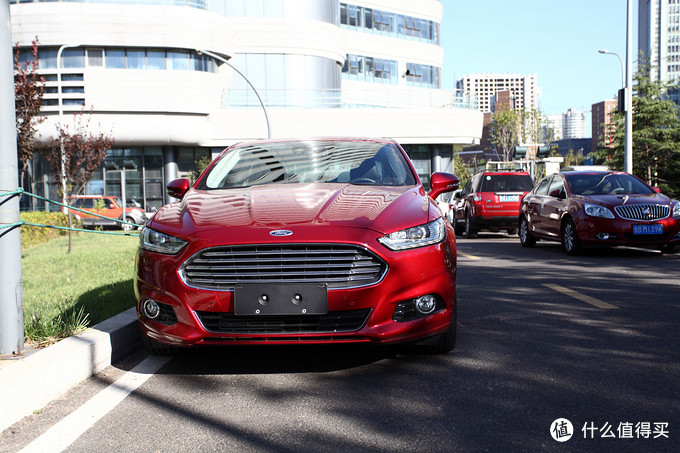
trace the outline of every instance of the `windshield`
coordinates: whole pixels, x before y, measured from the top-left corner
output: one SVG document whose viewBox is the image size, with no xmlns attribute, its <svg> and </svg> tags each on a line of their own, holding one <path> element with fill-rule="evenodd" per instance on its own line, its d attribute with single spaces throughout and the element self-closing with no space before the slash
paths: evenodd
<svg viewBox="0 0 680 453">
<path fill-rule="evenodd" d="M 416 180 L 402 152 L 393 144 L 364 141 L 291 141 L 285 142 L 247 144 L 234 146 L 217 161 L 199 181 L 197 188 L 201 190 L 214 189 L 237 188 L 269 184 L 314 183 L 346 183 L 362 185 L 403 186 L 416 184 Z"/>
<path fill-rule="evenodd" d="M 618 173 L 580 173 L 568 174 L 565 175 L 573 194 L 582 195 L 634 194 L 650 194 L 655 192 L 636 178 L 628 174 Z"/>
</svg>

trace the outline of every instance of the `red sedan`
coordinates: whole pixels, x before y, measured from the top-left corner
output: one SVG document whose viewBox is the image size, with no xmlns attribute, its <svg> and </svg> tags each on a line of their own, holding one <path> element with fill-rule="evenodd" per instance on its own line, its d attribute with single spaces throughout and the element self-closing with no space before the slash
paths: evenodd
<svg viewBox="0 0 680 453">
<path fill-rule="evenodd" d="M 169 353 L 172 346 L 251 344 L 369 343 L 386 344 L 427 340 L 432 352 L 445 353 L 454 349 L 456 332 L 456 242 L 452 226 L 443 219 L 434 198 L 458 187 L 458 178 L 447 173 L 433 173 L 430 190 L 427 194 L 403 149 L 394 141 L 359 139 L 316 139 L 241 143 L 225 150 L 191 187 L 187 178 L 169 183 L 168 192 L 180 201 L 161 207 L 142 230 L 136 264 L 135 290 L 139 320 L 146 347 L 153 353 Z"/>
<path fill-rule="evenodd" d="M 519 223 L 519 233 L 521 244 L 527 247 L 534 246 L 537 240 L 543 239 L 561 242 L 564 249 L 570 255 L 579 254 L 583 246 L 628 246 L 657 248 L 666 253 L 676 253 L 680 248 L 680 203 L 658 192 L 633 175 L 621 172 L 605 171 L 570 171 L 548 176 L 541 181 L 522 199 Z"/>
</svg>

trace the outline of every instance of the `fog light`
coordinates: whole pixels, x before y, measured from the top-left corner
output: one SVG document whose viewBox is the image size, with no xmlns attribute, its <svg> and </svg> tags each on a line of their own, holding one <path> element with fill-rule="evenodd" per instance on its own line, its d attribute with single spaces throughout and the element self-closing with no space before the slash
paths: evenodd
<svg viewBox="0 0 680 453">
<path fill-rule="evenodd" d="M 606 240 L 610 238 L 610 237 L 609 233 L 598 233 L 595 237 L 601 240 Z"/>
<path fill-rule="evenodd" d="M 432 313 L 436 310 L 437 306 L 437 302 L 436 298 L 432 295 L 426 295 L 418 297 L 415 301 L 415 308 L 417 312 L 421 315 L 427 315 Z"/>
<path fill-rule="evenodd" d="M 160 307 L 156 301 L 150 299 L 146 299 L 143 304 L 143 311 L 146 317 L 153 320 L 157 318 L 160 314 Z"/>
</svg>

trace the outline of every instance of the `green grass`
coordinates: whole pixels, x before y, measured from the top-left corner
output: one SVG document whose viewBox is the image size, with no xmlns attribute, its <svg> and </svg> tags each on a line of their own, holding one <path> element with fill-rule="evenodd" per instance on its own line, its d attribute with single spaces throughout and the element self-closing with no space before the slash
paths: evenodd
<svg viewBox="0 0 680 453">
<path fill-rule="evenodd" d="M 67 255 L 68 237 L 59 237 L 48 242 L 22 250 L 23 299 L 25 335 L 28 342 L 35 344 L 47 344 L 69 336 L 134 306 L 133 278 L 135 253 L 138 245 L 138 236 L 116 236 L 91 233 L 73 233 L 73 251 Z"/>
</svg>

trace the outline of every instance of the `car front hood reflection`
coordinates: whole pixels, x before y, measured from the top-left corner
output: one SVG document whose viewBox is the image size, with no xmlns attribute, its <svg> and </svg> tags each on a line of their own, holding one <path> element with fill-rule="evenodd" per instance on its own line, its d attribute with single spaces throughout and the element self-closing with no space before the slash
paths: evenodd
<svg viewBox="0 0 680 453">
<path fill-rule="evenodd" d="M 622 205 L 641 204 L 668 204 L 671 200 L 666 196 L 659 193 L 654 193 L 650 194 L 617 194 L 595 195 L 581 195 L 580 198 L 585 201 L 588 201 L 611 207 Z"/>
<path fill-rule="evenodd" d="M 344 184 L 281 184 L 257 186 L 241 189 L 201 191 L 190 190 L 181 202 L 166 205 L 157 212 L 149 226 L 168 233 L 182 236 L 191 235 L 199 231 L 229 228 L 289 228 L 295 226 L 321 226 L 367 228 L 382 233 L 392 232 L 427 222 L 431 202 L 419 187 L 381 187 Z"/>
</svg>

